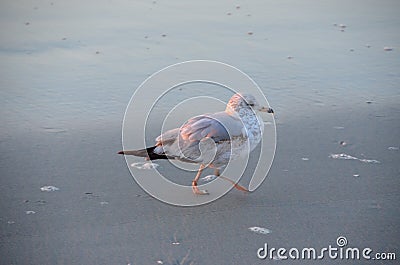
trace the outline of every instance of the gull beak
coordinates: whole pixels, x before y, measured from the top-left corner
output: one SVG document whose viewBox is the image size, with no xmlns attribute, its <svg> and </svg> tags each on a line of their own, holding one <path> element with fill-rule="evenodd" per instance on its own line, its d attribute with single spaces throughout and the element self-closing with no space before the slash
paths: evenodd
<svg viewBox="0 0 400 265">
<path fill-rule="evenodd" d="M 264 107 L 262 107 L 258 110 L 261 112 L 265 112 L 269 113 L 274 114 L 274 112 L 272 108 L 266 107 L 262 106 Z"/>
</svg>

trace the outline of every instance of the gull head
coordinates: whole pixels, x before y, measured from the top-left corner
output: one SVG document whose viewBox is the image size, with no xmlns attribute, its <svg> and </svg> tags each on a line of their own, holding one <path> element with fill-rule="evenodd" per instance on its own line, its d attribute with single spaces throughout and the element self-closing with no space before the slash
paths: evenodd
<svg viewBox="0 0 400 265">
<path fill-rule="evenodd" d="M 227 105 L 226 110 L 229 113 L 233 111 L 234 112 L 239 112 L 242 110 L 249 110 L 254 112 L 257 111 L 263 112 L 274 113 L 274 112 L 271 108 L 263 106 L 261 106 L 253 95 L 246 93 L 237 93 L 232 96 Z"/>
</svg>

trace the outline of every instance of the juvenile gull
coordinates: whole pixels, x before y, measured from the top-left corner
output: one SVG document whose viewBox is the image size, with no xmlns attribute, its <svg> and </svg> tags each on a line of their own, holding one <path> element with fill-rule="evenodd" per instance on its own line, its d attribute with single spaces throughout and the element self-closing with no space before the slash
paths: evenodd
<svg viewBox="0 0 400 265">
<path fill-rule="evenodd" d="M 247 154 L 253 150 L 261 140 L 264 127 L 263 121 L 256 113 L 256 111 L 274 113 L 271 108 L 261 107 L 253 95 L 247 94 L 237 93 L 232 96 L 227 105 L 225 111 L 197 116 L 189 119 L 183 126 L 167 131 L 156 138 L 156 145 L 142 150 L 122 151 L 117 154 L 140 156 L 138 157 L 145 157 L 149 160 L 166 159 L 174 159 L 185 162 L 200 164 L 200 168 L 192 182 L 192 188 L 194 193 L 200 195 L 208 194 L 208 192 L 203 190 L 198 189 L 197 182 L 203 170 L 207 167 L 215 169 L 215 175 L 231 182 L 239 190 L 247 191 L 247 189 L 239 185 L 226 177 L 220 176 L 219 169 L 227 165 L 230 159 L 234 159 Z"/>
</svg>

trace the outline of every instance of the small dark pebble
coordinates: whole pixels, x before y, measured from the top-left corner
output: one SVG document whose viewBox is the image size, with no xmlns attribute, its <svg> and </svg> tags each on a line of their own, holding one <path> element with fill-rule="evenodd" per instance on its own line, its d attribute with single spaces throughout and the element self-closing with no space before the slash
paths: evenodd
<svg viewBox="0 0 400 265">
<path fill-rule="evenodd" d="M 25 25 L 30 25 L 30 22 L 26 22 Z"/>
<path fill-rule="evenodd" d="M 168 36 L 165 34 L 160 35 L 163 37 L 164 37 Z"/>
<path fill-rule="evenodd" d="M 236 6 L 236 9 L 240 9 L 240 6 Z"/>
<path fill-rule="evenodd" d="M 96 51 L 96 54 L 100 54 L 100 52 L 98 51 Z"/>
<path fill-rule="evenodd" d="M 90 192 L 85 192 L 86 195 L 92 195 L 94 193 Z"/>
<path fill-rule="evenodd" d="M 372 101 L 366 101 L 367 104 L 372 104 Z"/>
<path fill-rule="evenodd" d="M 229 16 L 233 13 L 228 12 L 227 15 Z"/>
<path fill-rule="evenodd" d="M 253 35 L 253 32 L 249 32 L 246 34 L 250 35 Z"/>
<path fill-rule="evenodd" d="M 348 144 L 344 141 L 340 141 L 339 143 L 341 146 L 345 146 Z"/>
</svg>

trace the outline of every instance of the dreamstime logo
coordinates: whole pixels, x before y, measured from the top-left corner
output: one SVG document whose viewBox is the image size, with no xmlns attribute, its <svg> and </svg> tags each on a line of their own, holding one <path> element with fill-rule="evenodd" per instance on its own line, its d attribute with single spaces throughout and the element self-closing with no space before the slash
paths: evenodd
<svg viewBox="0 0 400 265">
<path fill-rule="evenodd" d="M 336 241 L 336 243 L 339 247 L 343 247 L 347 245 L 348 241 L 347 243 L 347 238 L 343 236 L 339 236 Z"/>
<path fill-rule="evenodd" d="M 270 259 L 285 260 L 289 259 L 294 260 L 321 260 L 325 258 L 336 260 L 336 259 L 345 260 L 358 260 L 362 259 L 367 260 L 396 260 L 396 254 L 393 252 L 374 252 L 372 248 L 367 247 L 362 249 L 355 247 L 347 247 L 348 243 L 347 237 L 339 236 L 336 240 L 336 246 L 329 245 L 328 247 L 318 248 L 308 247 L 300 249 L 298 248 L 277 248 L 269 247 L 267 242 L 263 247 L 258 249 L 257 256 L 260 259 Z"/>
<path fill-rule="evenodd" d="M 154 146 L 155 138 L 169 130 L 182 127 L 188 119 L 207 113 L 224 111 L 227 103 L 231 96 L 238 92 L 247 93 L 253 95 L 261 106 L 269 107 L 267 100 L 258 85 L 247 75 L 233 66 L 214 61 L 196 60 L 171 65 L 155 73 L 145 80 L 136 90 L 130 100 L 125 113 L 122 131 L 123 150 L 136 150 Z M 222 178 L 218 178 L 206 183 L 200 183 L 199 188 L 209 190 L 209 196 L 194 196 L 190 184 L 198 169 L 199 165 L 172 160 L 158 163 L 162 166 L 131 167 L 141 159 L 133 156 L 125 156 L 128 167 L 135 181 L 150 195 L 166 203 L 181 206 L 193 206 L 208 203 L 224 195 L 232 188 L 232 184 Z M 276 144 L 276 130 L 273 115 L 263 115 L 264 127 L 261 141 L 251 155 L 247 152 L 242 156 L 230 160 L 223 170 L 222 174 L 237 183 L 243 175 L 249 180 L 248 191 L 255 191 L 266 178 L 274 157 Z M 204 139 L 198 143 L 198 155 L 205 161 L 211 161 L 215 158 L 217 147 L 214 141 L 210 139 Z M 225 130 L 229 125 L 225 120 L 215 119 Z M 187 154 L 183 148 L 181 151 L 183 160 Z M 231 132 L 226 130 L 230 139 L 232 139 Z M 234 148 L 233 144 L 230 148 Z"/>
</svg>

